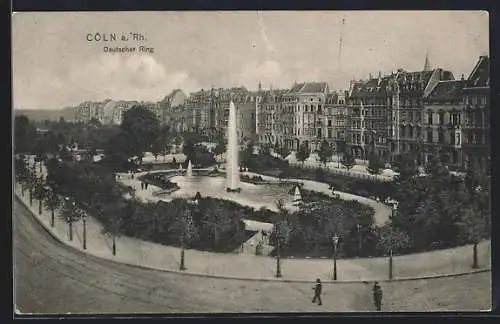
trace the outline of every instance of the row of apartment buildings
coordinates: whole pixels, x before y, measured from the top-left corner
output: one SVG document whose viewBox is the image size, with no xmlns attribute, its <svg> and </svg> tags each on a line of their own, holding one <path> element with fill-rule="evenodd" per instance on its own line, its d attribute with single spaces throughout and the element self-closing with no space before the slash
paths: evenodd
<svg viewBox="0 0 500 324">
<path fill-rule="evenodd" d="M 339 155 L 347 150 L 357 158 L 366 159 L 373 151 L 388 161 L 397 154 L 411 150 L 416 151 L 419 161 L 425 162 L 438 153 L 447 157 L 449 166 L 464 168 L 473 157 L 489 168 L 490 144 L 489 97 L 489 58 L 482 55 L 468 77 L 456 80 L 451 72 L 438 68 L 431 68 L 427 57 L 422 71 L 410 72 L 400 69 L 393 73 L 350 82 L 349 90 L 330 91 L 327 82 L 312 82 L 294 83 L 290 89 L 263 89 L 260 83 L 256 92 L 242 87 L 201 90 L 187 96 L 180 90 L 175 90 L 158 103 L 108 100 L 100 103 L 85 102 L 75 108 L 76 120 L 85 121 L 95 118 L 104 123 L 121 123 L 122 113 L 134 105 L 140 104 L 152 110 L 161 122 L 167 124 L 176 131 L 223 131 L 227 125 L 229 105 L 232 100 L 237 108 L 238 135 L 241 140 L 253 139 L 259 143 L 284 146 L 295 151 L 303 144 L 313 152 L 325 138 Z"/>
<path fill-rule="evenodd" d="M 74 121 L 79 122 L 87 122 L 93 119 L 97 120 L 103 124 L 120 124 L 123 117 L 123 113 L 132 107 L 138 105 L 143 106 L 151 110 L 162 123 L 174 124 L 179 119 L 182 123 L 182 117 L 184 114 L 184 102 L 187 97 L 182 90 L 176 89 L 159 102 L 129 101 L 122 100 L 118 101 L 107 99 L 101 102 L 86 101 L 73 108 L 74 116 Z"/>
<path fill-rule="evenodd" d="M 490 69 L 488 56 L 481 56 L 466 80 L 462 75 L 461 79 L 456 80 L 451 72 L 439 68 L 431 69 L 427 59 L 424 69 L 418 72 L 408 72 L 400 70 L 390 75 L 351 83 L 347 101 L 348 121 L 346 143 L 354 155 L 360 158 L 366 158 L 370 152 L 375 152 L 389 160 L 394 155 L 411 150 L 418 153 L 418 161 L 428 162 L 431 156 L 438 154 L 446 156 L 448 165 L 458 168 L 466 167 L 472 158 L 476 158 L 483 165 L 489 168 L 490 157 L 489 82 Z"/>
</svg>

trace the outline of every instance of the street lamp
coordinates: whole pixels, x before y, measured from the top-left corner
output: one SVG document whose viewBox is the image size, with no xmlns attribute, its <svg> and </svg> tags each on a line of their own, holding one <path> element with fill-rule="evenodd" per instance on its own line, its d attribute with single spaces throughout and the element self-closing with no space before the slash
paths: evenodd
<svg viewBox="0 0 500 324">
<path fill-rule="evenodd" d="M 392 280 L 393 276 L 393 249 L 392 245 L 393 235 L 393 227 L 392 223 L 394 219 L 395 215 L 397 211 L 397 202 L 393 202 L 392 214 L 390 228 L 390 232 L 389 251 L 389 280 Z"/>
<path fill-rule="evenodd" d="M 70 210 L 68 222 L 69 226 L 69 240 L 72 241 L 73 239 L 73 232 L 72 228 L 73 216 L 74 218 L 73 211 L 75 210 Z M 71 204 L 71 205 L 74 209 L 75 203 L 75 201 L 73 201 L 67 196 L 65 196 L 65 200 L 67 204 Z"/>
<path fill-rule="evenodd" d="M 337 247 L 339 239 L 339 237 L 336 233 L 332 238 L 334 246 L 334 252 L 333 256 L 334 262 L 333 276 L 333 280 L 337 280 Z"/>
<path fill-rule="evenodd" d="M 276 265 L 276 277 L 278 278 L 282 277 L 281 269 L 280 256 L 280 228 L 278 224 L 278 222 L 276 222 L 276 242 L 277 246 Z"/>
<path fill-rule="evenodd" d="M 86 250 L 87 246 L 87 215 L 83 210 L 81 215 L 83 223 L 83 249 Z"/>
</svg>

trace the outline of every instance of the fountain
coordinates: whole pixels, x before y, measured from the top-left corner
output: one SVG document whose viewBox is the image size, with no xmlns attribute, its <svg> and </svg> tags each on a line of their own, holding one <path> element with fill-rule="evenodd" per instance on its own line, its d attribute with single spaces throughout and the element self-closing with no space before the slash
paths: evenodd
<svg viewBox="0 0 500 324">
<path fill-rule="evenodd" d="M 237 129 L 236 108 L 233 102 L 231 100 L 229 110 L 229 116 L 227 132 L 228 136 L 228 143 L 226 155 L 226 175 L 227 185 L 226 192 L 240 192 L 239 182 L 238 155 L 238 146 Z"/>
<path fill-rule="evenodd" d="M 192 164 L 190 159 L 188 162 L 186 174 L 187 177 L 190 178 L 193 176 L 192 169 Z"/>
<path fill-rule="evenodd" d="M 301 203 L 302 199 L 301 193 L 299 187 L 300 186 L 296 186 L 295 188 L 295 192 L 293 198 L 293 205 L 297 206 L 298 205 Z"/>
</svg>

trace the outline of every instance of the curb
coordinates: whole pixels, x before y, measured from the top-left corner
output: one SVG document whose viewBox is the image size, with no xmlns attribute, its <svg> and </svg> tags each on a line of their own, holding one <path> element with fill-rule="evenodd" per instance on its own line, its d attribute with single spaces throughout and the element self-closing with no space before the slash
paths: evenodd
<svg viewBox="0 0 500 324">
<path fill-rule="evenodd" d="M 15 192 L 15 197 L 28 211 L 42 227 L 47 232 L 58 242 L 65 246 L 77 251 L 82 254 L 87 255 L 117 264 L 121 264 L 133 267 L 152 271 L 176 274 L 187 276 L 194 276 L 203 278 L 232 280 L 269 282 L 286 283 L 305 283 L 310 284 L 312 280 L 302 280 L 271 278 L 258 278 L 242 277 L 215 275 L 186 271 L 175 270 L 135 264 L 124 261 L 120 261 L 98 256 L 94 254 L 66 243 L 54 233 L 33 213 L 28 205 L 19 197 L 17 192 Z M 340 280 L 334 281 L 330 280 L 321 282 L 325 284 L 358 284 L 362 283 L 367 284 L 375 282 L 397 282 L 423 280 L 462 276 L 478 273 L 491 272 L 491 268 L 485 268 L 459 273 L 444 274 L 423 276 L 418 277 L 402 278 L 371 280 Z"/>
</svg>

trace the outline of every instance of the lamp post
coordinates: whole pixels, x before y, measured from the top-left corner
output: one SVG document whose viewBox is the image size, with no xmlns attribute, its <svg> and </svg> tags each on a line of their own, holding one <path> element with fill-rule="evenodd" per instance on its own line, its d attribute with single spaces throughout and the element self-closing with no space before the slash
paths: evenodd
<svg viewBox="0 0 500 324">
<path fill-rule="evenodd" d="M 282 276 L 281 270 L 280 255 L 280 228 L 278 222 L 276 222 L 276 242 L 277 246 L 276 271 L 276 276 L 277 278 L 281 278 Z"/>
<path fill-rule="evenodd" d="M 83 224 L 83 249 L 86 250 L 87 246 L 87 217 L 86 213 L 82 211 L 82 215 L 81 213 Z"/>
<path fill-rule="evenodd" d="M 181 255 L 180 268 L 178 268 L 182 271 L 186 270 L 185 263 L 185 259 L 184 242 L 184 233 L 182 234 L 181 243 Z"/>
<path fill-rule="evenodd" d="M 389 280 L 392 280 L 393 278 L 393 246 L 392 248 L 393 240 L 393 227 L 392 223 L 396 212 L 397 212 L 397 202 L 394 202 L 393 204 L 391 221 L 390 230 L 389 252 Z"/>
<path fill-rule="evenodd" d="M 337 245 L 339 240 L 339 236 L 336 234 L 335 234 L 332 239 L 333 240 L 334 248 L 333 260 L 334 260 L 333 278 L 333 280 L 337 281 Z"/>
<path fill-rule="evenodd" d="M 75 205 L 75 202 L 70 200 L 71 199 L 67 196 L 65 196 L 65 200 L 68 205 L 69 203 L 72 208 L 72 210 L 70 210 L 68 222 L 69 226 L 69 240 L 72 241 L 73 239 L 73 231 L 72 227 L 73 217 L 73 209 Z"/>
</svg>

